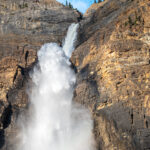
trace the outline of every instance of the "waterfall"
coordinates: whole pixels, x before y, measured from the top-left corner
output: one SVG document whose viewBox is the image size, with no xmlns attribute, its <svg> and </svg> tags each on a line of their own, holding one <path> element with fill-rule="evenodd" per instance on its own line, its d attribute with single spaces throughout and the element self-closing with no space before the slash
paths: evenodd
<svg viewBox="0 0 150 150">
<path fill-rule="evenodd" d="M 71 54 L 74 49 L 74 43 L 76 40 L 77 34 L 78 24 L 72 24 L 69 28 L 64 44 L 62 49 L 57 43 L 49 43 L 42 46 L 38 53 L 38 64 L 34 68 L 33 72 L 30 74 L 33 84 L 30 90 L 29 95 L 31 112 L 30 113 L 30 118 L 28 118 L 28 122 L 22 123 L 24 124 L 21 129 L 21 141 L 18 145 L 17 150 L 93 150 L 93 141 L 92 130 L 93 126 L 90 114 L 86 109 L 76 104 L 72 101 L 74 86 L 76 81 L 76 77 L 74 71 L 70 68 L 71 64 L 69 61 Z"/>
<path fill-rule="evenodd" d="M 79 25 L 80 24 L 72 24 L 69 28 L 67 34 L 66 39 L 65 37 L 65 42 L 63 46 L 63 51 L 65 52 L 66 56 L 70 58 L 72 53 L 74 49 L 74 44 L 76 40 L 77 34 L 77 29 Z"/>
</svg>

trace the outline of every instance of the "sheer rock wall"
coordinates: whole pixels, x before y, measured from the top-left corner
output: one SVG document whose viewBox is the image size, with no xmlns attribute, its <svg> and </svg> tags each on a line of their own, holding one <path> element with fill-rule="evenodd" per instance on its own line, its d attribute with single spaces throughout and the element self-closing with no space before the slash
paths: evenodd
<svg viewBox="0 0 150 150">
<path fill-rule="evenodd" d="M 77 83 L 74 95 L 74 100 L 88 107 L 93 114 L 94 122 L 94 130 L 98 148 L 101 150 L 146 150 L 150 149 L 150 73 L 150 0 L 107 0 L 103 3 L 95 4 L 89 9 L 80 23 L 79 40 L 77 49 L 74 52 L 72 56 L 72 61 L 77 69 Z"/>
<path fill-rule="evenodd" d="M 81 18 L 81 14 L 77 11 L 73 9 L 66 7 L 54 0 L 6 0 L 1 0 L 0 3 L 0 149 L 5 150 L 17 150 L 13 147 L 16 143 L 16 137 L 18 129 L 16 124 L 19 114 L 24 113 L 28 106 L 28 100 L 27 91 L 30 81 L 29 72 L 37 61 L 37 50 L 45 43 L 52 42 L 56 42 L 61 45 L 67 30 L 70 24 L 74 22 L 78 22 Z"/>
</svg>

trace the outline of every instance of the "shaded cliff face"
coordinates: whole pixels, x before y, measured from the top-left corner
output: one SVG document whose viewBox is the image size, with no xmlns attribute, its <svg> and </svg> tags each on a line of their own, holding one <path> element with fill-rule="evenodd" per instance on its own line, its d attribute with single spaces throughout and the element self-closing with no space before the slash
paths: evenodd
<svg viewBox="0 0 150 150">
<path fill-rule="evenodd" d="M 133 149 L 137 150 L 150 149 L 150 74 L 150 4 L 150 0 L 106 0 L 105 2 L 96 5 L 94 4 L 88 11 L 83 19 L 80 23 L 79 41 L 77 49 L 73 52 L 72 61 L 77 68 L 77 83 L 74 95 L 74 100 L 90 108 L 91 112 L 93 113 L 93 117 L 95 121 L 95 136 L 98 144 L 98 148 L 104 150 L 122 150 Z"/>
<path fill-rule="evenodd" d="M 65 7 L 54 0 L 44 1 L 35 0 L 35 1 L 26 0 L 19 1 L 21 0 L 10 0 L 6 1 L 2 0 L 0 3 L 0 40 L 1 44 L 0 47 L 1 51 L 0 53 L 0 57 L 11 55 L 17 55 L 18 51 L 20 51 L 21 47 L 21 46 L 28 47 L 37 47 L 37 49 L 43 44 L 50 41 L 53 42 L 57 42 L 61 43 L 62 40 L 64 36 L 69 25 L 73 22 L 77 22 L 80 18 L 80 14 L 76 11 Z"/>
<path fill-rule="evenodd" d="M 76 10 L 70 9 L 62 5 L 54 0 L 37 0 L 33 1 L 29 0 L 1 0 L 0 3 L 0 149 L 6 150 L 10 149 L 12 150 L 15 143 L 14 137 L 17 132 L 16 122 L 19 114 L 24 113 L 26 108 L 28 108 L 28 100 L 27 96 L 26 91 L 28 84 L 26 83 L 30 82 L 29 73 L 36 61 L 37 57 L 36 53 L 42 44 L 49 42 L 56 42 L 60 44 L 64 38 L 65 35 L 68 28 L 71 23 L 79 21 L 81 16 Z"/>
</svg>

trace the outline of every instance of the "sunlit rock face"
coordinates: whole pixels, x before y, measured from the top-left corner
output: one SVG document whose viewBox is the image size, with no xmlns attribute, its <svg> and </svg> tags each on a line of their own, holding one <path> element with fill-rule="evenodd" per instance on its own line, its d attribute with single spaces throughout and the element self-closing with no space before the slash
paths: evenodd
<svg viewBox="0 0 150 150">
<path fill-rule="evenodd" d="M 90 9 L 97 9 L 88 12 L 85 16 L 80 25 L 79 45 L 72 55 L 72 61 L 77 68 L 77 85 L 75 91 L 74 100 L 83 104 L 90 108 L 95 120 L 95 134 L 99 149 L 106 150 L 122 150 L 133 149 L 138 150 L 149 149 L 150 145 L 150 126 L 149 128 L 150 120 L 150 66 L 150 17 L 150 2 L 147 0 L 107 0 L 103 3 L 100 3 L 98 8 L 94 6 Z"/>
<path fill-rule="evenodd" d="M 105 0 L 105 2 L 95 4 L 89 9 L 80 22 L 80 26 L 78 38 L 78 46 L 74 52 L 71 59 L 77 71 L 77 81 L 74 96 L 74 100 L 88 107 L 93 114 L 95 128 L 94 131 L 97 143 L 97 149 L 108 150 L 125 150 L 129 149 L 138 150 L 149 149 L 150 145 L 150 131 L 149 127 L 150 117 L 149 91 L 150 73 L 149 64 L 150 34 L 150 4 L 149 0 Z M 36 61 L 36 51 L 42 44 L 50 42 L 56 42 L 60 44 L 66 33 L 68 26 L 73 22 L 78 22 L 81 17 L 77 11 L 66 8 L 55 1 L 27 1 L 27 5 L 20 1 L 7 1 L 1 0 L 0 5 L 0 77 L 0 149 L 5 150 L 16 142 L 12 137 L 16 134 L 17 130 L 15 125 L 19 114 L 25 114 L 25 109 L 29 107 L 26 92 L 26 83 L 30 81 L 28 73 Z"/>
<path fill-rule="evenodd" d="M 26 92 L 27 87 L 26 83 L 30 81 L 28 73 L 33 67 L 37 59 L 37 51 L 44 43 L 55 42 L 60 45 L 66 34 L 67 30 L 71 23 L 80 21 L 80 14 L 75 10 L 67 8 L 61 4 L 54 0 L 37 0 L 33 1 L 29 0 L 24 1 L 16 0 L 1 0 L 0 3 L 0 149 L 6 150 L 9 146 L 11 150 L 12 150 L 12 144 L 14 145 L 15 142 L 14 135 L 16 135 L 17 129 L 15 125 L 17 121 L 18 115 L 26 112 L 24 111 L 28 106 L 28 100 Z"/>
</svg>

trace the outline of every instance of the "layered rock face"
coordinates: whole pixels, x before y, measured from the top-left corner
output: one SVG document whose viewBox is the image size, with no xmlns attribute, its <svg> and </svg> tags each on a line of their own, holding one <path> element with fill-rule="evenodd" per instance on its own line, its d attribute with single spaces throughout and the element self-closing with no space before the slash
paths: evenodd
<svg viewBox="0 0 150 150">
<path fill-rule="evenodd" d="M 66 7 L 62 5 L 54 0 L 37 0 L 33 1 L 29 0 L 1 0 L 0 3 L 0 149 L 5 150 L 12 150 L 15 143 L 14 137 L 17 131 L 16 124 L 19 113 L 24 113 L 24 111 L 28 106 L 28 99 L 26 90 L 28 85 L 29 77 L 29 72 L 33 67 L 35 63 L 37 58 L 36 54 L 41 45 L 48 42 L 56 42 L 60 45 L 62 41 L 70 24 L 74 22 L 78 22 L 80 20 L 81 14 L 75 10 Z"/>
<path fill-rule="evenodd" d="M 77 47 L 72 56 L 71 60 L 77 70 L 77 82 L 74 94 L 74 100 L 84 105 L 90 109 L 93 115 L 94 123 L 94 132 L 98 150 L 150 150 L 150 72 L 150 0 L 104 0 L 106 1 L 91 6 L 80 22 L 80 26 Z M 26 90 L 30 81 L 29 72 L 33 67 L 37 58 L 36 53 L 42 44 L 49 42 L 56 42 L 60 44 L 66 33 L 68 26 L 73 22 L 78 22 L 81 18 L 81 14 L 74 10 L 65 7 L 54 0 L 1 0 L 0 3 L 0 149 L 5 150 L 12 150 L 15 143 L 14 135 L 17 133 L 16 123 L 19 114 L 24 113 L 28 105 L 28 99 Z"/>
<path fill-rule="evenodd" d="M 103 150 L 146 150 L 150 149 L 150 0 L 105 0 L 105 2 L 95 4 L 88 10 L 80 24 L 80 29 L 78 47 L 74 52 L 72 58 L 72 62 L 77 68 L 77 83 L 74 95 L 74 100 L 88 107 L 93 114 L 94 122 L 94 127 L 95 137 L 98 144 L 98 149 Z"/>
<path fill-rule="evenodd" d="M 41 1 L 37 0 L 33 1 L 27 0 L 7 0 L 9 1 L 2 0 L 0 3 L 0 8 L 1 6 L 0 13 L 0 40 L 1 44 L 0 47 L 1 51 L 0 53 L 0 57 L 11 55 L 17 55 L 14 53 L 18 53 L 18 50 L 21 46 L 25 48 L 27 47 L 31 47 L 36 46 L 38 47 L 45 43 L 50 41 L 53 42 L 57 42 L 61 43 L 64 36 L 69 25 L 73 22 L 77 22 L 80 18 L 80 14 L 76 11 L 65 7 L 54 0 Z M 12 50 L 9 49 L 14 49 Z"/>
</svg>

